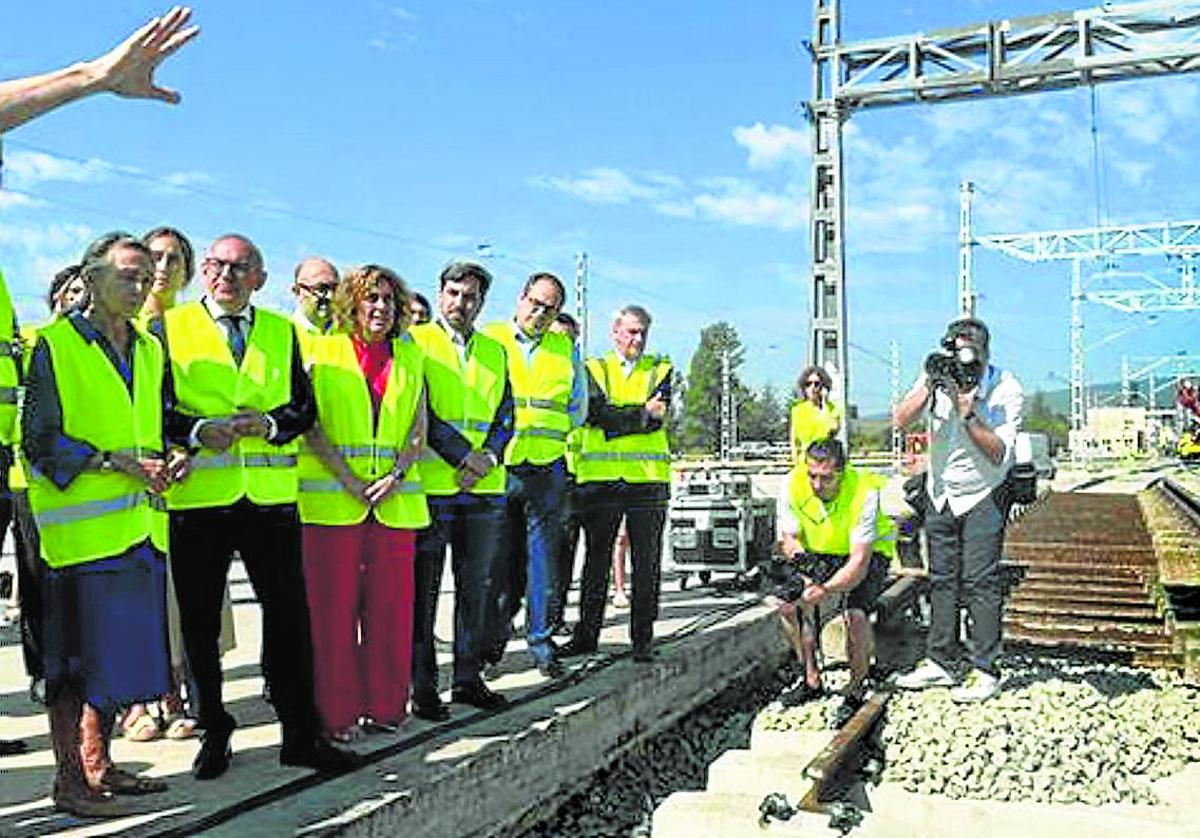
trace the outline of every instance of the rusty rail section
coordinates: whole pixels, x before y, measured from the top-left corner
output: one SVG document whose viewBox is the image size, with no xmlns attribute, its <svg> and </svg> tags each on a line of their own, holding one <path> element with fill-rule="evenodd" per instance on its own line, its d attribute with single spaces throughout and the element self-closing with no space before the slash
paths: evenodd
<svg viewBox="0 0 1200 838">
<path fill-rule="evenodd" d="M 1135 665 L 1178 667 L 1182 664 L 1158 600 L 1159 560 L 1138 496 L 1121 494 L 1060 493 L 1051 495 L 1046 502 L 1011 525 L 1005 543 L 1005 563 L 1015 581 L 1005 607 L 1005 632 L 1008 639 L 1043 645 L 1082 647 L 1125 653 Z"/>
</svg>

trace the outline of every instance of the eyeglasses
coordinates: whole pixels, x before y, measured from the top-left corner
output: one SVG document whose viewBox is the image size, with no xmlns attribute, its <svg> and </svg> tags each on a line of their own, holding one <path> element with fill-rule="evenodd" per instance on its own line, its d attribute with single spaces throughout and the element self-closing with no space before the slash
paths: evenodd
<svg viewBox="0 0 1200 838">
<path fill-rule="evenodd" d="M 317 296 L 323 297 L 332 296 L 338 287 L 336 283 L 325 283 L 314 285 L 308 285 L 296 283 L 295 288 L 299 291 Z"/>
<path fill-rule="evenodd" d="M 824 382 L 818 379 L 811 379 L 804 383 L 805 388 L 816 387 L 824 389 L 825 387 Z"/>
<path fill-rule="evenodd" d="M 211 256 L 205 258 L 202 263 L 202 268 L 205 274 L 213 278 L 219 278 L 228 269 L 232 278 L 239 281 L 244 280 L 255 270 L 255 266 L 249 262 L 238 262 L 225 260 Z"/>
<path fill-rule="evenodd" d="M 561 306 L 557 303 L 552 304 L 544 302 L 532 297 L 526 297 L 531 307 L 534 314 L 537 315 L 548 313 L 557 314 Z"/>
</svg>

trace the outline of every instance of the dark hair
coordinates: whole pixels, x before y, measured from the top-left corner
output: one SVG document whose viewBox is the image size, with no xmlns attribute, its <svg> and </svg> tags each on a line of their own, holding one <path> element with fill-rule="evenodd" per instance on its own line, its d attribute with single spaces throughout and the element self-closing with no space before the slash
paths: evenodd
<svg viewBox="0 0 1200 838">
<path fill-rule="evenodd" d="M 521 294 L 522 297 L 526 296 L 532 287 L 539 282 L 548 282 L 554 285 L 557 290 L 559 298 L 559 306 L 563 305 L 566 301 L 566 293 L 564 283 L 555 275 L 548 272 L 534 272 L 525 282 Z"/>
<path fill-rule="evenodd" d="M 464 261 L 455 261 L 448 264 L 441 272 L 439 276 L 439 290 L 444 288 L 447 282 L 461 282 L 471 279 L 477 280 L 482 298 L 486 296 L 493 279 L 491 274 L 482 266 L 476 263 Z"/>
<path fill-rule="evenodd" d="M 194 248 L 187 236 L 176 228 L 168 226 L 159 226 L 152 229 L 143 235 L 140 241 L 148 247 L 154 239 L 165 236 L 173 238 L 178 244 L 183 255 L 185 275 L 183 285 L 186 286 L 191 280 L 194 274 L 195 266 L 195 259 Z"/>
<path fill-rule="evenodd" d="M 567 327 L 577 334 L 579 330 L 579 324 L 575 317 L 569 313 L 564 311 L 560 311 L 555 318 L 555 322 Z"/>
<path fill-rule="evenodd" d="M 807 400 L 806 389 L 805 385 L 811 376 L 816 375 L 821 381 L 824 387 L 827 392 L 832 388 L 832 379 L 828 372 L 822 367 L 818 365 L 809 365 L 804 368 L 797 379 L 796 387 L 799 395 L 802 399 Z"/>
<path fill-rule="evenodd" d="M 987 351 L 990 343 L 990 333 L 983 321 L 973 317 L 962 317 L 954 320 L 947 326 L 946 335 L 947 339 L 952 340 L 962 336 L 972 345 Z"/>
<path fill-rule="evenodd" d="M 81 275 L 81 266 L 77 264 L 71 264 L 56 272 L 51 280 L 46 298 L 47 306 L 53 314 L 56 307 L 56 298 L 64 288 Z"/>
<path fill-rule="evenodd" d="M 394 324 L 388 334 L 389 338 L 398 336 L 410 321 L 411 315 L 408 304 L 410 296 L 407 286 L 400 276 L 388 268 L 375 264 L 369 264 L 350 269 L 339 283 L 333 297 L 332 305 L 335 330 L 351 334 L 355 333 L 358 305 L 382 280 L 390 285 L 393 293 L 393 308 Z"/>
<path fill-rule="evenodd" d="M 813 441 L 807 448 L 805 454 L 806 461 L 819 462 L 832 462 L 835 468 L 840 471 L 844 468 L 846 461 L 846 451 L 840 440 L 834 437 Z"/>
</svg>

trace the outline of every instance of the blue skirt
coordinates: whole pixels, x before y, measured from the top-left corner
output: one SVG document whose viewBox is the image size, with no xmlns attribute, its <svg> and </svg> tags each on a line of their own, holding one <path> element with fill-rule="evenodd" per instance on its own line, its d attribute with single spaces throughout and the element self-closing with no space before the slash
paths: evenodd
<svg viewBox="0 0 1200 838">
<path fill-rule="evenodd" d="M 44 654 L 47 700 L 52 702 L 63 688 L 69 688 L 102 713 L 115 712 L 119 706 L 158 698 L 169 690 L 169 665 L 166 630 L 165 563 L 163 555 L 144 542 L 117 556 L 62 568 L 48 568 L 45 579 Z"/>
</svg>

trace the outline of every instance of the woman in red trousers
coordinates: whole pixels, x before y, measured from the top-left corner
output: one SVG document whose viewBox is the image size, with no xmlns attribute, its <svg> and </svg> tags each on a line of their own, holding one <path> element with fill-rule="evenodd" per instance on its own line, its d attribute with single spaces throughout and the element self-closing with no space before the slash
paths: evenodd
<svg viewBox="0 0 1200 838">
<path fill-rule="evenodd" d="M 417 464 L 425 434 L 423 355 L 406 331 L 410 295 L 403 281 L 390 269 L 368 264 L 346 274 L 334 297 L 336 334 L 316 337 L 305 350 L 318 408 L 318 419 L 301 454 L 299 507 L 303 526 L 304 567 L 313 636 L 316 702 L 328 734 L 340 741 L 351 741 L 366 732 L 394 732 L 405 718 L 410 679 L 415 530 L 428 524 L 429 516 Z"/>
</svg>

